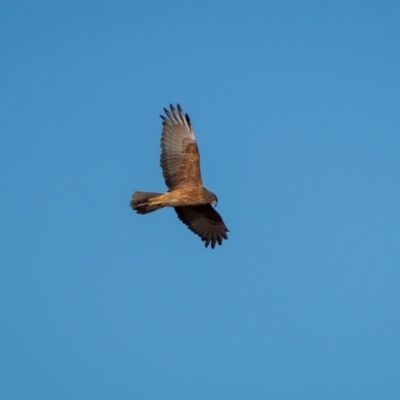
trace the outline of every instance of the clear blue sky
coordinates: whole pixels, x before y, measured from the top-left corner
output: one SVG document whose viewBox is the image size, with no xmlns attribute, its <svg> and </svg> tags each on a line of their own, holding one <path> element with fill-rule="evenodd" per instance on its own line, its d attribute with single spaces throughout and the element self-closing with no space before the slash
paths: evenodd
<svg viewBox="0 0 400 400">
<path fill-rule="evenodd" d="M 400 3 L 396 1 L 276 1 L 4 2 L 0 3 L 0 166 L 1 170 L 0 283 L 0 399 L 395 399 L 400 399 Z M 219 210 L 230 230 L 229 240 L 214 250 L 208 249 L 168 209 L 144 216 L 136 215 L 128 206 L 134 190 L 165 191 L 159 163 L 162 108 L 178 101 L 190 116 L 199 142 L 204 185 L 219 196 Z"/>
</svg>

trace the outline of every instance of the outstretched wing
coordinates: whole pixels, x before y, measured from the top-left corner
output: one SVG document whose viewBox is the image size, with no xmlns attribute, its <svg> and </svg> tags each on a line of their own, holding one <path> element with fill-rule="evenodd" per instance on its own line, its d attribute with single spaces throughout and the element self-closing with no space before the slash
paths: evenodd
<svg viewBox="0 0 400 400">
<path fill-rule="evenodd" d="M 188 115 L 184 113 L 179 103 L 176 110 L 171 104 L 170 107 L 171 111 L 164 108 L 166 116 L 161 116 L 163 128 L 161 142 L 162 153 L 161 154 L 161 166 L 163 174 L 167 187 L 171 189 L 183 184 L 192 184 L 202 186 L 202 182 L 200 170 L 200 166 L 199 153 L 193 129 Z"/>
<path fill-rule="evenodd" d="M 211 247 L 214 248 L 217 242 L 221 246 L 223 239 L 228 239 L 227 234 L 228 230 L 221 217 L 211 205 L 198 205 L 196 206 L 175 207 L 175 210 L 180 220 L 193 232 L 198 235 L 205 244 L 206 248 L 211 242 Z"/>
</svg>

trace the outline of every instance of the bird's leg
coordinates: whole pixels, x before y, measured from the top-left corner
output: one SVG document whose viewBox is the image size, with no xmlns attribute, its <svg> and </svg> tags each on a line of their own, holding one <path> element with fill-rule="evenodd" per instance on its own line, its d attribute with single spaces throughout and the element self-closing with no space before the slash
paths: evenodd
<svg viewBox="0 0 400 400">
<path fill-rule="evenodd" d="M 148 202 L 150 206 L 164 206 L 168 204 L 168 202 L 166 198 L 168 194 L 165 194 L 158 196 L 148 200 L 150 201 Z"/>
<path fill-rule="evenodd" d="M 153 198 L 149 200 L 149 205 L 152 206 L 163 206 L 161 207 L 169 206 L 174 207 L 178 205 L 179 201 L 179 200 L 174 193 L 175 192 L 168 192 L 166 193 L 161 195 Z"/>
</svg>

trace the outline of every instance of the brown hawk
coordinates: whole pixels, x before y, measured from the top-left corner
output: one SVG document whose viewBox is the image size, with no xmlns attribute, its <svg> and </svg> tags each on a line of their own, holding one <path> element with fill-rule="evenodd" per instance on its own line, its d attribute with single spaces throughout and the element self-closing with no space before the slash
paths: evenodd
<svg viewBox="0 0 400 400">
<path fill-rule="evenodd" d="M 132 197 L 130 205 L 138 214 L 146 214 L 168 206 L 174 208 L 179 218 L 187 227 L 204 241 L 206 248 L 210 243 L 212 249 L 217 244 L 222 245 L 223 239 L 227 239 L 228 230 L 221 217 L 214 208 L 218 204 L 216 195 L 204 188 L 202 182 L 200 168 L 200 158 L 195 136 L 189 117 L 178 104 L 176 109 L 170 104 L 170 111 L 164 108 L 166 116 L 161 116 L 163 127 L 161 141 L 161 166 L 164 179 L 169 190 L 165 193 L 135 192 Z"/>
</svg>

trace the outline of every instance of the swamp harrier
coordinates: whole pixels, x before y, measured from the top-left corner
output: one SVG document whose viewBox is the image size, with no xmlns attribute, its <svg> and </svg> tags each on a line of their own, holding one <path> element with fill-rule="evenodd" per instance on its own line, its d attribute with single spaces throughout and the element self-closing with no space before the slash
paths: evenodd
<svg viewBox="0 0 400 400">
<path fill-rule="evenodd" d="M 138 214 L 146 214 L 168 206 L 174 208 L 179 218 L 187 227 L 204 241 L 206 248 L 210 243 L 212 249 L 217 244 L 222 245 L 223 239 L 227 239 L 228 230 L 221 217 L 214 208 L 218 204 L 216 195 L 204 188 L 202 182 L 200 168 L 200 157 L 193 129 L 189 117 L 178 104 L 176 109 L 170 104 L 170 110 L 164 109 L 166 116 L 161 116 L 163 128 L 161 142 L 161 166 L 164 179 L 169 190 L 165 193 L 135 192 L 132 197 L 130 205 Z"/>
</svg>

